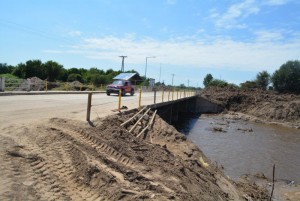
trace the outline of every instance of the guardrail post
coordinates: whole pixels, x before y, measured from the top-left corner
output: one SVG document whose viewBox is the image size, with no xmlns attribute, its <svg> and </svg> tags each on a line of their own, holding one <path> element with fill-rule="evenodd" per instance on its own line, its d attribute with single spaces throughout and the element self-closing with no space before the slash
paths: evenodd
<svg viewBox="0 0 300 201">
<path fill-rule="evenodd" d="M 174 99 L 174 88 L 172 88 L 172 102 Z"/>
<path fill-rule="evenodd" d="M 152 88 L 154 89 L 154 104 L 156 104 L 156 88 Z"/>
<path fill-rule="evenodd" d="M 5 91 L 5 78 L 4 77 L 0 77 L 0 91 L 3 92 Z"/>
<path fill-rule="evenodd" d="M 120 88 L 119 92 L 119 96 L 118 107 L 119 111 L 121 108 L 121 102 L 122 90 Z"/>
<path fill-rule="evenodd" d="M 139 95 L 139 107 L 141 107 L 141 100 L 142 92 L 142 88 L 140 88 Z"/>
<path fill-rule="evenodd" d="M 87 109 L 87 113 L 86 120 L 89 121 L 90 121 L 91 106 L 93 105 L 91 105 L 92 99 L 92 93 L 89 93 L 88 96 Z"/>
<path fill-rule="evenodd" d="M 28 77 L 27 82 L 27 92 L 29 92 L 31 87 L 31 81 Z"/>
<path fill-rule="evenodd" d="M 45 89 L 47 93 L 48 90 L 48 81 L 46 79 L 45 84 Z"/>
</svg>

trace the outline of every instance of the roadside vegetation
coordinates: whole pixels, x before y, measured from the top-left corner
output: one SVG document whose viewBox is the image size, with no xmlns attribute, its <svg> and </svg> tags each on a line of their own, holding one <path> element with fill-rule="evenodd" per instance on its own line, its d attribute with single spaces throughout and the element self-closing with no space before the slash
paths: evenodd
<svg viewBox="0 0 300 201">
<path fill-rule="evenodd" d="M 92 84 L 97 87 L 101 85 L 105 85 L 111 83 L 113 78 L 122 71 L 115 71 L 111 69 L 106 70 L 106 71 L 93 67 L 89 69 L 81 68 L 74 68 L 66 69 L 60 64 L 54 61 L 48 61 L 44 63 L 39 60 L 29 60 L 24 63 L 21 63 L 15 66 L 9 65 L 5 63 L 0 63 L 0 75 L 9 78 L 14 78 L 25 79 L 33 77 L 37 77 L 43 80 L 46 80 L 50 82 L 56 82 L 54 81 L 65 82 L 72 82 L 77 81 L 84 84 Z M 133 70 L 125 72 L 130 72 L 139 73 Z"/>
<path fill-rule="evenodd" d="M 85 85 L 92 85 L 96 87 L 104 86 L 112 82 L 113 77 L 122 72 L 120 71 L 115 71 L 112 69 L 104 70 L 93 67 L 89 69 L 83 68 L 71 68 L 67 69 L 62 65 L 54 61 L 48 61 L 44 63 L 40 60 L 29 60 L 24 63 L 20 63 L 15 66 L 9 65 L 5 63 L 0 63 L 0 76 L 16 80 L 21 79 L 25 79 L 33 77 L 37 77 L 43 80 L 47 80 L 49 82 L 62 82 L 64 83 L 79 82 Z M 255 79 L 246 81 L 240 84 L 239 86 L 221 79 L 216 79 L 210 74 L 206 75 L 203 81 L 205 88 L 213 86 L 222 87 L 226 87 L 246 89 L 263 89 L 261 90 L 273 89 L 282 93 L 293 93 L 300 94 L 300 63 L 297 59 L 296 61 L 289 61 L 282 65 L 271 75 L 266 71 L 258 72 Z M 157 82 L 155 86 L 172 87 L 171 85 L 167 86 L 163 83 Z M 187 88 L 184 84 L 181 84 L 175 88 L 182 89 Z M 125 71 L 139 74 L 136 70 Z M 149 85 L 149 81 L 147 79 L 143 84 Z M 145 79 L 142 75 L 143 80 Z M 188 87 L 193 88 L 195 87 Z"/>
<path fill-rule="evenodd" d="M 205 88 L 212 87 L 228 87 L 246 89 L 260 89 L 265 90 L 269 89 L 271 90 L 273 89 L 281 93 L 291 93 L 300 94 L 300 63 L 297 59 L 296 61 L 289 61 L 284 64 L 277 70 L 271 75 L 266 71 L 259 72 L 256 76 L 256 79 L 243 82 L 238 86 L 232 83 L 228 83 L 227 81 L 218 79 L 214 79 L 210 73 L 206 75 L 203 81 Z"/>
</svg>

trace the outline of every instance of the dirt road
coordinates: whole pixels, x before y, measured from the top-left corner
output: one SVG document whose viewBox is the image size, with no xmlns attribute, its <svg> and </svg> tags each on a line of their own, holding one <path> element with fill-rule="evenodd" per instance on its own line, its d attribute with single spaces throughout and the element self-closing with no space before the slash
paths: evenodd
<svg viewBox="0 0 300 201">
<path fill-rule="evenodd" d="M 26 124 L 55 117 L 66 118 L 78 120 L 85 120 L 86 116 L 87 102 L 87 94 L 61 94 L 59 95 L 33 95 L 1 96 L 0 99 L 0 129 L 13 125 L 26 125 Z M 115 95 L 108 96 L 104 94 L 94 94 L 92 100 L 92 105 L 91 119 L 98 117 L 102 117 L 116 113 L 110 110 L 118 108 L 118 97 Z M 122 97 L 122 105 L 127 106 L 129 110 L 138 107 L 138 95 L 136 94 L 133 96 L 126 96 Z M 142 105 L 151 104 L 153 103 L 153 93 L 143 93 L 142 98 Z M 158 93 L 157 102 L 161 101 L 160 93 Z"/>
</svg>

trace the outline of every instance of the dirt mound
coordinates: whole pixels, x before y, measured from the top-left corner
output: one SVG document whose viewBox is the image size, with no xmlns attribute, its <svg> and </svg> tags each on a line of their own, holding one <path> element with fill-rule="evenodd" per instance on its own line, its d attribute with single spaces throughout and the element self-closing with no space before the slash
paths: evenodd
<svg viewBox="0 0 300 201">
<path fill-rule="evenodd" d="M 273 121 L 281 123 L 288 123 L 293 126 L 300 126 L 300 96 L 292 94 L 279 94 L 273 91 L 253 90 L 244 90 L 229 88 L 220 88 L 212 87 L 214 88 L 209 88 L 202 91 L 201 95 L 221 105 L 225 108 L 230 111 L 239 112 L 255 116 L 262 120 Z"/>
<path fill-rule="evenodd" d="M 129 113 L 117 116 L 113 116 L 95 121 L 93 127 L 83 122 L 55 118 L 41 124 L 36 124 L 30 128 L 26 127 L 15 130 L 14 135 L 10 133 L 1 133 L 0 138 L 1 163 L 0 168 L 0 200 L 137 200 L 244 200 L 245 195 L 261 200 L 267 200 L 266 192 L 254 186 L 241 187 L 228 180 L 219 169 L 212 164 L 195 145 L 186 139 L 184 135 L 176 131 L 174 127 L 169 125 L 156 115 L 155 123 L 149 131 L 137 136 L 141 128 L 137 128 L 133 132 L 128 131 L 132 124 L 123 127 L 119 125 L 134 114 Z M 145 118 L 140 124 L 146 123 L 150 118 Z"/>
<path fill-rule="evenodd" d="M 37 77 L 31 77 L 33 78 L 29 78 L 23 81 L 20 85 L 20 86 L 13 90 L 16 91 L 41 91 L 45 89 L 45 81 L 44 81 Z"/>
</svg>

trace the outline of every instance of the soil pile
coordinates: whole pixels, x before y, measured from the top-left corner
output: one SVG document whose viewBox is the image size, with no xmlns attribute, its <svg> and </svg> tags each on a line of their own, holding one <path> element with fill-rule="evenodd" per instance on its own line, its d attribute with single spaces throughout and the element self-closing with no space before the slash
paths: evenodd
<svg viewBox="0 0 300 201">
<path fill-rule="evenodd" d="M 41 79 L 37 77 L 32 77 L 23 81 L 14 91 L 45 91 L 46 89 L 46 81 Z M 48 80 L 47 85 L 47 90 L 51 90 L 51 89 L 59 86 L 59 83 L 53 82 L 49 82 Z"/>
<path fill-rule="evenodd" d="M 174 127 L 169 125 L 156 115 L 155 124 L 147 131 L 137 136 L 150 118 L 145 118 L 141 121 L 140 126 L 131 132 L 128 131 L 132 124 L 125 127 L 119 126 L 123 121 L 133 116 L 133 112 L 113 116 L 95 121 L 93 127 L 84 122 L 55 118 L 41 124 L 37 124 L 31 127 L 16 128 L 14 133 L 3 131 L 0 135 L 0 158 L 1 162 L 0 169 L 0 200 L 7 200 L 149 200 L 243 200 L 250 198 L 257 200 L 268 200 L 267 192 L 260 189 L 255 185 L 237 185 L 226 178 L 220 170 L 210 162 L 194 144 L 186 139 L 184 135 L 176 131 Z"/>
<path fill-rule="evenodd" d="M 219 104 L 225 108 L 230 111 L 239 112 L 251 115 L 265 121 L 266 120 L 270 122 L 286 123 L 290 125 L 295 127 L 299 127 L 300 123 L 300 96 L 292 94 L 279 94 L 273 91 L 265 91 L 256 89 L 250 90 L 243 90 L 231 88 L 222 88 L 212 87 L 206 89 L 201 92 L 201 95 L 214 102 Z"/>
</svg>

